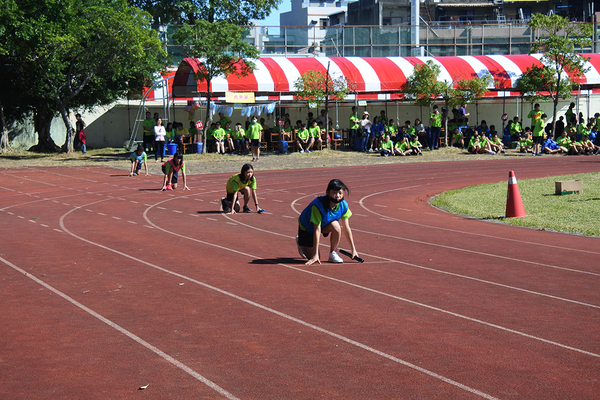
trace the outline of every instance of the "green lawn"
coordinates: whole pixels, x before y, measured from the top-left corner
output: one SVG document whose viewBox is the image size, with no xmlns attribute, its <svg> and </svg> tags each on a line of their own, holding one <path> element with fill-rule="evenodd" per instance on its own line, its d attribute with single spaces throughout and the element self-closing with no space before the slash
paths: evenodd
<svg viewBox="0 0 600 400">
<path fill-rule="evenodd" d="M 588 236 L 600 236 L 600 173 L 585 173 L 587 174 L 568 175 L 526 180 L 517 180 L 526 213 L 529 217 L 516 218 L 504 218 L 506 203 L 508 182 L 504 182 L 468 187 L 463 189 L 448 191 L 437 196 L 433 199 L 432 204 L 451 213 L 498 221 L 512 225 L 580 234 Z M 583 183 L 583 194 L 555 195 L 555 181 L 569 180 L 580 179 Z"/>
</svg>

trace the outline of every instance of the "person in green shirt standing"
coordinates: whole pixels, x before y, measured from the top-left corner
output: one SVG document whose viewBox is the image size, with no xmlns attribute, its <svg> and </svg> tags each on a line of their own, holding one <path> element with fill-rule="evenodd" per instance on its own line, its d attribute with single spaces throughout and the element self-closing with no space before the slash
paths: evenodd
<svg viewBox="0 0 600 400">
<path fill-rule="evenodd" d="M 145 151 L 149 151 L 153 149 L 154 143 L 154 127 L 156 123 L 155 119 L 151 117 L 151 113 L 146 111 L 146 117 L 142 124 L 143 132 L 143 145 Z"/>
<path fill-rule="evenodd" d="M 248 127 L 252 157 L 253 155 L 252 161 L 259 161 L 260 151 L 260 145 L 262 130 L 262 126 L 258 122 L 257 116 L 253 116 L 251 125 Z"/>
<path fill-rule="evenodd" d="M 545 123 L 547 116 L 544 112 L 536 122 L 534 127 L 532 136 L 533 140 L 533 156 L 541 156 L 541 146 L 543 141 L 543 137 L 544 133 Z"/>
<path fill-rule="evenodd" d="M 542 114 L 545 114 L 540 110 L 540 106 L 537 102 L 534 106 L 534 109 L 530 111 L 527 117 L 531 119 L 531 128 L 534 129 L 536 122 L 541 118 Z"/>
<path fill-rule="evenodd" d="M 442 123 L 442 116 L 439 112 L 437 104 L 433 106 L 433 111 L 430 115 L 430 131 L 428 137 L 429 150 L 439 149 L 439 145 Z"/>
<path fill-rule="evenodd" d="M 352 112 L 350 116 L 350 122 L 349 126 L 350 134 L 350 138 L 353 139 L 360 136 L 359 134 L 360 132 L 360 119 L 356 110 L 355 106 L 352 107 Z"/>
</svg>

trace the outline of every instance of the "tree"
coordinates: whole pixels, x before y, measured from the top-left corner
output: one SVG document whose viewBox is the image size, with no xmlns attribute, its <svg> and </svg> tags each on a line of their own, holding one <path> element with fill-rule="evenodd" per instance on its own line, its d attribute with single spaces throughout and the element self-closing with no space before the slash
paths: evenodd
<svg viewBox="0 0 600 400">
<path fill-rule="evenodd" d="M 196 20 L 194 25 L 184 25 L 174 36 L 175 41 L 184 46 L 184 54 L 189 57 L 201 59 L 202 64 L 195 75 L 196 81 L 206 83 L 207 103 L 207 111 L 204 126 L 207 127 L 210 119 L 210 103 L 212 95 L 210 84 L 213 79 L 221 75 L 228 76 L 233 75 L 246 76 L 253 71 L 254 65 L 251 60 L 259 57 L 260 53 L 258 49 L 243 41 L 244 33 L 243 28 L 224 21 L 212 23 L 204 20 Z M 206 135 L 203 135 L 203 151 L 206 152 Z"/>
<path fill-rule="evenodd" d="M 235 25 L 249 25 L 251 20 L 262 20 L 268 16 L 273 8 L 277 8 L 282 0 L 131 0 L 132 5 L 136 6 L 151 13 L 156 23 L 160 22 L 165 24 L 170 23 L 186 23 L 193 26 L 197 20 L 205 20 L 209 22 L 226 21 Z"/>
<path fill-rule="evenodd" d="M 489 89 L 494 87 L 494 79 L 490 73 L 487 73 L 482 76 L 478 76 L 468 79 L 461 79 L 456 83 L 456 87 L 452 92 L 452 100 L 450 100 L 449 104 L 452 108 L 457 105 L 465 104 L 471 102 L 475 102 L 476 108 L 476 121 L 478 124 L 478 104 L 477 100 L 481 99 Z"/>
<path fill-rule="evenodd" d="M 570 98 L 573 85 L 568 73 L 574 76 L 582 76 L 587 70 L 585 64 L 589 59 L 576 53 L 576 48 L 581 48 L 590 45 L 593 28 L 591 24 L 570 24 L 568 18 L 555 14 L 551 16 L 540 14 L 533 14 L 528 25 L 536 30 L 537 38 L 532 47 L 531 52 L 544 53 L 540 60 L 545 66 L 532 65 L 522 76 L 517 83 L 518 90 L 531 100 L 536 99 L 540 92 L 544 91 L 548 93 L 553 102 L 553 132 L 554 132 L 559 99 Z"/>
<path fill-rule="evenodd" d="M 166 56 L 156 32 L 149 28 L 149 15 L 127 5 L 126 0 L 59 0 L 52 2 L 40 0 L 5 0 L 15 5 L 15 16 L 9 30 L 0 33 L 8 45 L 5 60 L 9 60 L 16 74 L 29 78 L 22 85 L 35 106 L 35 124 L 40 142 L 32 150 L 56 150 L 56 146 L 49 135 L 51 119 L 58 113 L 62 116 L 67 132 L 64 148 L 68 153 L 73 151 L 74 130 L 69 119 L 69 109 L 82 107 L 87 108 L 102 104 L 108 104 L 133 89 L 140 91 L 143 85 L 148 83 L 153 74 L 163 67 Z"/>
<path fill-rule="evenodd" d="M 324 73 L 320 71 L 310 70 L 301 75 L 294 83 L 294 87 L 296 91 L 295 95 L 298 100 L 306 101 L 308 109 L 312 105 L 318 109 L 321 104 L 325 103 L 326 117 L 326 121 L 329 121 L 328 108 L 329 100 L 338 100 L 343 101 L 349 93 L 355 91 L 355 83 L 349 82 L 345 76 L 331 77 L 328 72 Z M 329 134 L 330 126 L 323 127 Z M 328 134 L 326 136 L 326 145 L 328 142 Z"/>
</svg>

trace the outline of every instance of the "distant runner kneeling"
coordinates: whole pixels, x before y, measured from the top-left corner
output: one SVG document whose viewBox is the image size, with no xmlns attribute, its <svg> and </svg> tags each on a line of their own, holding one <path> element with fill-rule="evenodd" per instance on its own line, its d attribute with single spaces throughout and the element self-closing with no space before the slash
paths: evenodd
<svg viewBox="0 0 600 400">
<path fill-rule="evenodd" d="M 348 188 L 341 180 L 334 179 L 329 182 L 325 195 L 316 198 L 304 209 L 299 218 L 298 236 L 296 240 L 300 256 L 308 259 L 306 266 L 317 262 L 321 264 L 319 253 L 319 247 L 321 232 L 325 238 L 331 233 L 330 244 L 330 251 L 328 261 L 332 263 L 342 263 L 343 261 L 337 252 L 342 233 L 346 236 L 351 247 L 352 257 L 358 256 L 348 220 L 352 214 L 347 203 L 344 199 L 344 192 L 349 192 Z"/>
<path fill-rule="evenodd" d="M 265 210 L 259 207 L 256 190 L 257 188 L 257 184 L 252 165 L 248 163 L 243 165 L 240 174 L 235 174 L 229 178 L 226 185 L 227 197 L 223 197 L 221 200 L 223 211 L 226 213 L 234 214 L 240 211 L 240 207 L 239 203 L 238 194 L 243 192 L 244 198 L 244 202 L 243 213 L 252 213 L 248 205 L 251 194 L 256 208 L 256 210 L 259 214 L 264 212 Z"/>
</svg>

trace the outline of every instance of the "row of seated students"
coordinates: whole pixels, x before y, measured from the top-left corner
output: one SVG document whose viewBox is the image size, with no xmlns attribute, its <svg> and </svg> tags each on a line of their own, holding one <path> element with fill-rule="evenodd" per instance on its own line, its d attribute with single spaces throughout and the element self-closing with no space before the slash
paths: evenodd
<svg viewBox="0 0 600 400">
<path fill-rule="evenodd" d="M 560 137 L 555 140 L 553 136 L 552 132 L 547 133 L 544 141 L 542 145 L 542 152 L 546 154 L 558 154 L 581 155 L 598 155 L 600 152 L 600 146 L 591 140 L 590 134 L 582 134 L 581 140 L 577 140 L 577 136 L 568 136 L 567 131 L 563 131 Z M 522 153 L 533 153 L 533 142 L 531 138 L 530 130 L 526 130 L 521 136 L 519 143 L 519 151 Z M 598 137 L 596 137 L 596 141 L 598 141 Z"/>
</svg>

